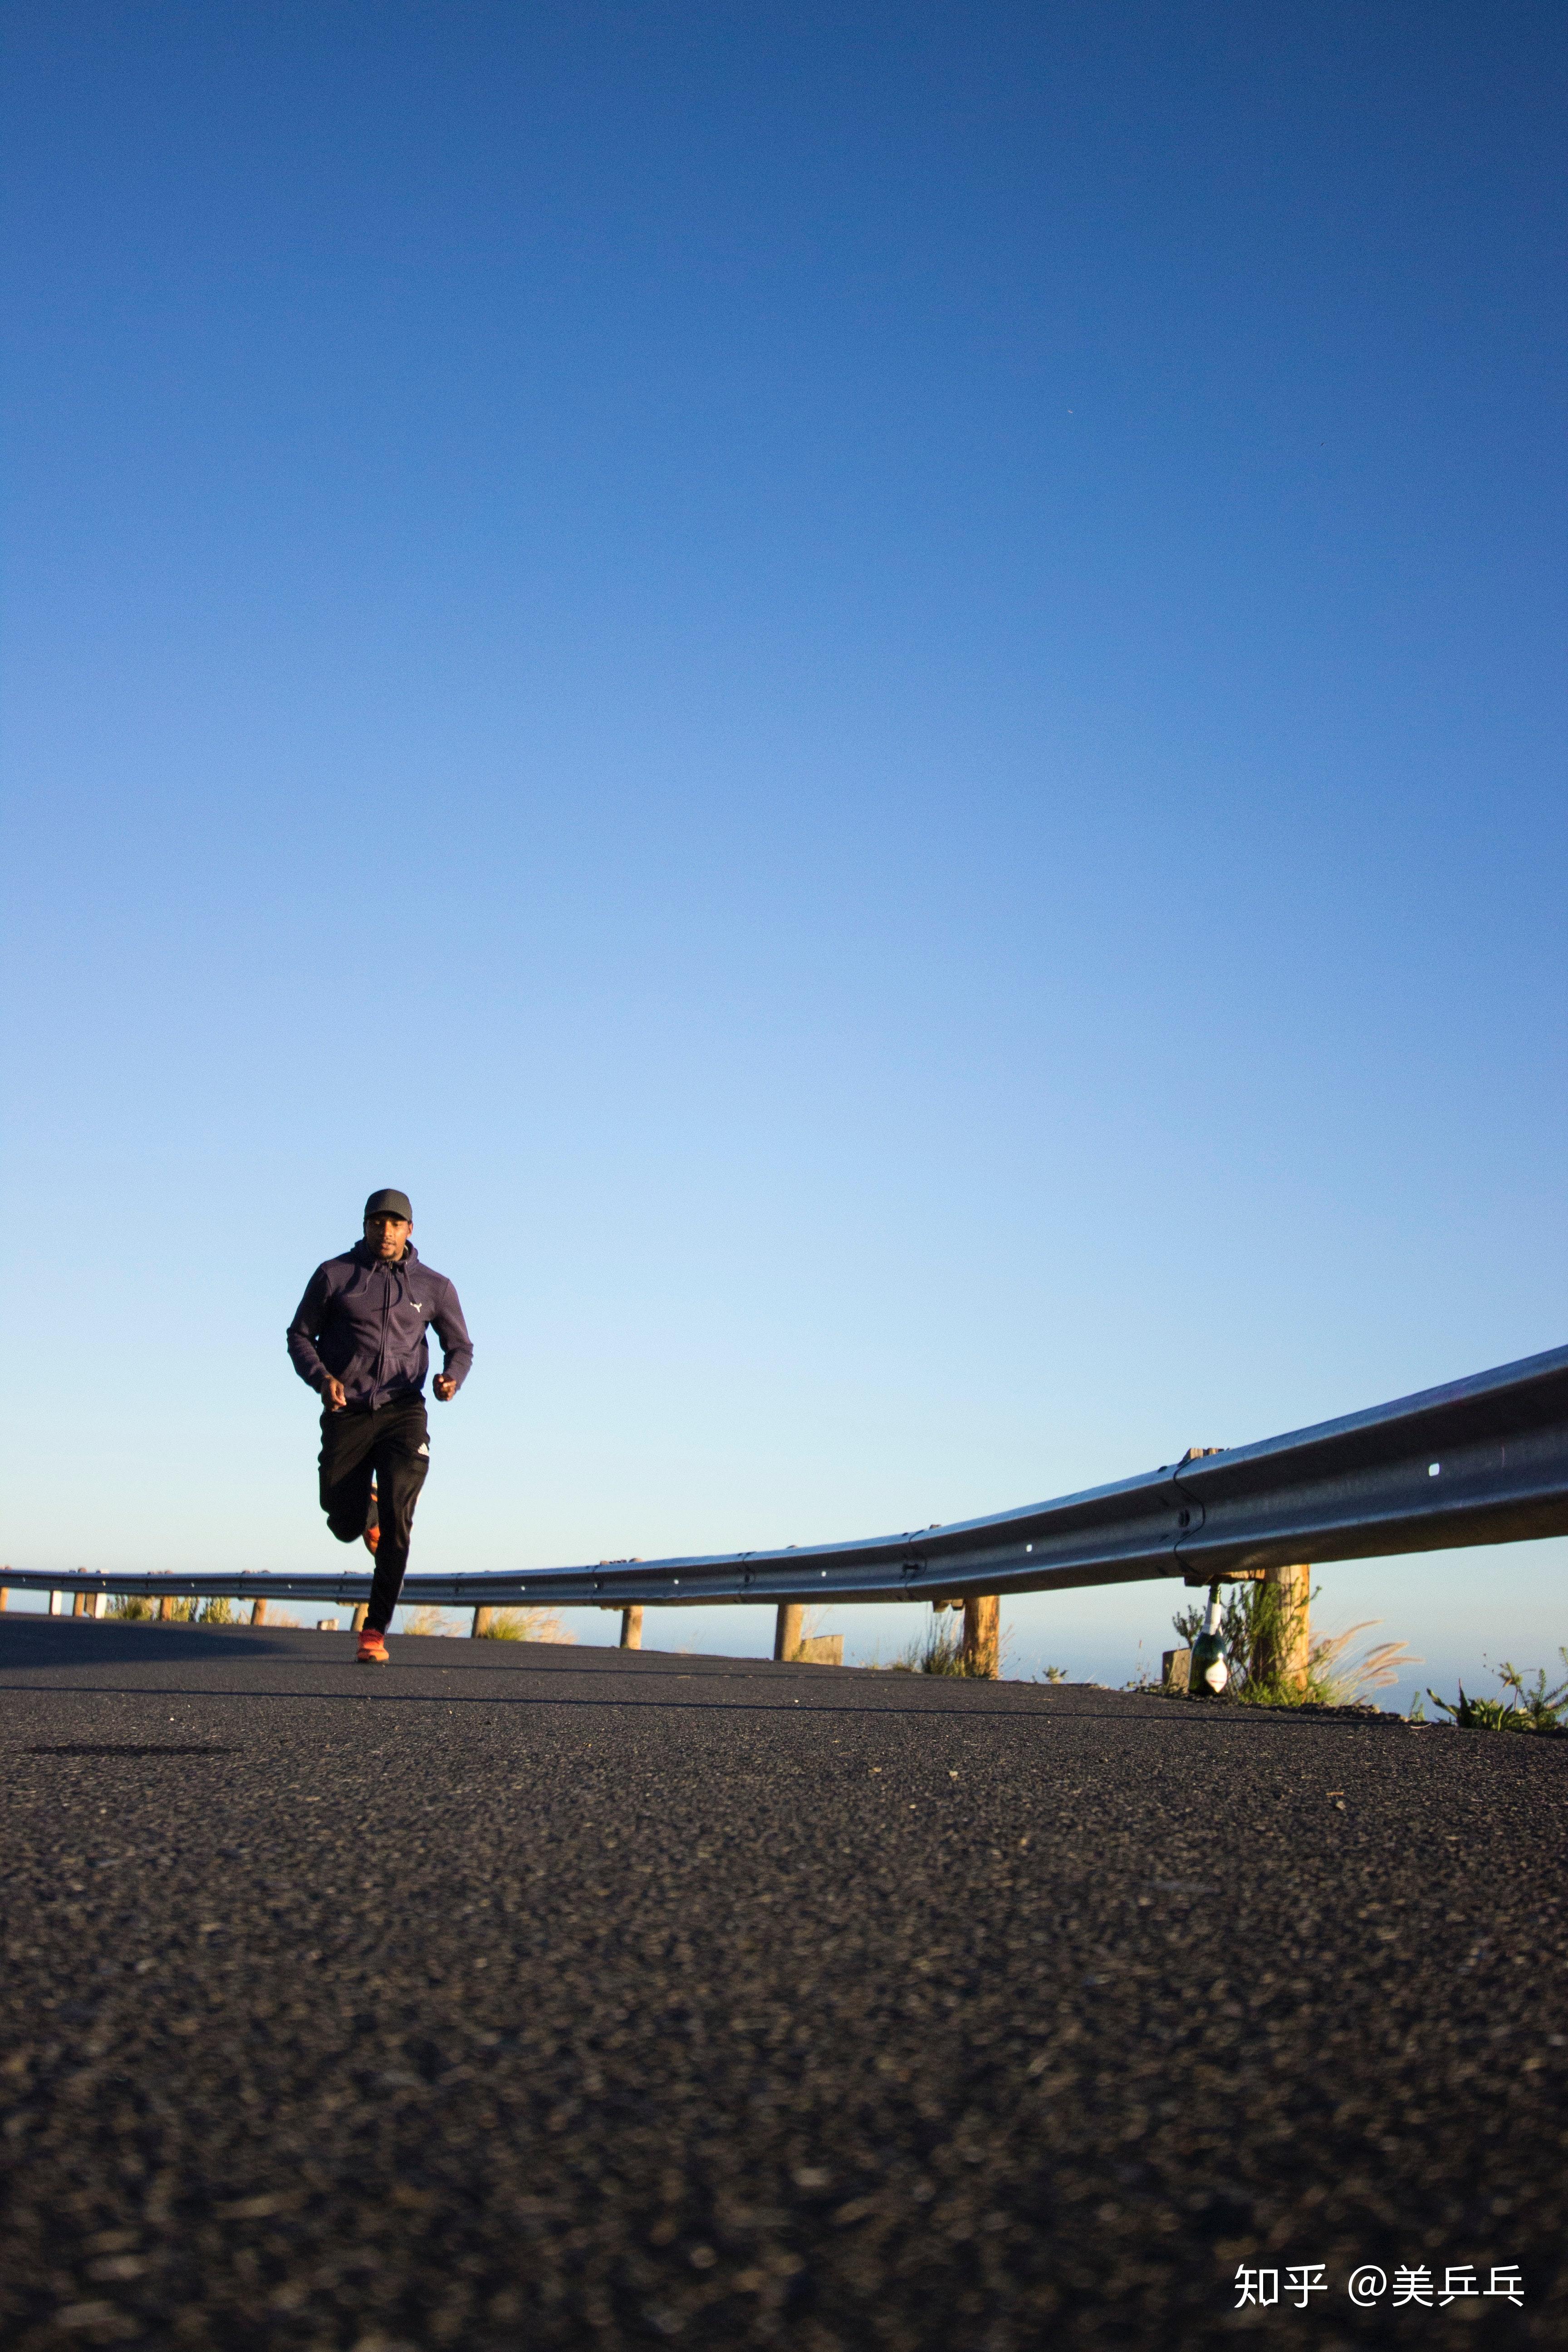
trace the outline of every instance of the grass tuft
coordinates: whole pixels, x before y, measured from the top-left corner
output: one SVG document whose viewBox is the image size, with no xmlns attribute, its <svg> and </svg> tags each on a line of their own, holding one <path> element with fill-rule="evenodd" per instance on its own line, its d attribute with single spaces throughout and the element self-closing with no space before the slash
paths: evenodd
<svg viewBox="0 0 1568 2352">
<path fill-rule="evenodd" d="M 496 1609 L 479 1639 L 568 1643 L 575 1641 L 575 1634 L 564 1628 L 555 1612 L 541 1608 L 520 1607 L 511 1609 Z"/>
<path fill-rule="evenodd" d="M 1456 1727 L 1551 1734 L 1568 1734 L 1568 1677 L 1554 1690 L 1547 1690 L 1544 1667 L 1537 1670 L 1534 1687 L 1527 1687 L 1522 1672 L 1506 1660 L 1496 1672 L 1510 1698 L 1470 1698 L 1460 1685 L 1457 1701 L 1449 1702 L 1429 1688 L 1426 1695 Z M 1568 1646 L 1558 1652 L 1564 1666 L 1568 1669 Z"/>
<path fill-rule="evenodd" d="M 990 1680 L 988 1676 L 972 1676 L 963 1658 L 963 1611 L 935 1612 L 924 1633 L 916 1637 L 892 1662 L 889 1672 Z M 997 1679 L 1002 1678 L 1005 1663 L 1011 1645 L 1012 1629 L 1005 1624 L 1000 1634 Z M 1044 1679 L 1066 1679 L 1061 1670 L 1047 1669 Z"/>
<path fill-rule="evenodd" d="M 934 1616 L 922 1635 L 917 1635 L 894 1662 L 892 1671 L 935 1675 L 963 1677 L 965 1673 L 963 1654 L 962 1616 L 948 1612 Z"/>
<path fill-rule="evenodd" d="M 456 1633 L 456 1622 L 445 1610 L 434 1605 L 423 1604 L 403 1611 L 400 1630 L 403 1634 L 425 1637 L 448 1636 Z"/>
</svg>

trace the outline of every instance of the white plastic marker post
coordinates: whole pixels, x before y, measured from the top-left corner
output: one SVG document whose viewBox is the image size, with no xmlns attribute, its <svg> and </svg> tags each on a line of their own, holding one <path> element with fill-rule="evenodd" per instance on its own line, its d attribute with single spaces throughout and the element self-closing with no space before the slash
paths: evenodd
<svg viewBox="0 0 1568 2352">
<path fill-rule="evenodd" d="M 1219 1631 L 1222 1610 L 1221 1588 L 1217 1583 L 1211 1586 L 1202 1630 L 1193 1647 L 1189 1675 L 1189 1695 L 1204 1696 L 1221 1695 L 1228 1682 L 1228 1671 Z"/>
</svg>

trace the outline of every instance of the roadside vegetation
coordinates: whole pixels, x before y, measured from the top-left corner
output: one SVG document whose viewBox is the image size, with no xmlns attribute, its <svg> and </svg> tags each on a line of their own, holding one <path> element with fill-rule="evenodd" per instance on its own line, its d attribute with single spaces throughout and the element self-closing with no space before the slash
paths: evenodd
<svg viewBox="0 0 1568 2352">
<path fill-rule="evenodd" d="M 553 1612 L 542 1608 L 518 1607 L 494 1610 L 479 1638 L 500 1641 L 521 1641 L 540 1643 L 570 1643 L 576 1638 L 574 1633 L 565 1628 Z"/>
<path fill-rule="evenodd" d="M 1229 1588 L 1219 1626 L 1228 1673 L 1227 1691 L 1246 1704 L 1267 1706 L 1342 1706 L 1365 1703 L 1373 1692 L 1397 1685 L 1405 1667 L 1419 1662 L 1404 1641 L 1376 1642 L 1353 1654 L 1357 1637 L 1373 1631 L 1382 1620 L 1362 1621 L 1338 1633 L 1317 1637 L 1310 1645 L 1304 1681 L 1291 1676 L 1275 1663 L 1289 1653 L 1287 1604 L 1278 1586 L 1257 1582 Z M 1198 1601 L 1176 1613 L 1172 1622 L 1180 1639 L 1190 1647 L 1203 1628 L 1204 1606 Z"/>
<path fill-rule="evenodd" d="M 933 1612 L 930 1623 L 892 1660 L 889 1672 L 990 1680 L 1005 1678 L 1006 1659 L 1012 1643 L 1011 1629 L 1004 1622 L 999 1636 L 996 1676 L 973 1675 L 963 1657 L 963 1610 Z M 1047 1668 L 1044 1680 L 1066 1679 L 1061 1670 Z"/>
<path fill-rule="evenodd" d="M 542 1608 L 496 1609 L 480 1639 L 570 1643 L 576 1638 L 553 1612 Z M 221 1597 L 202 1601 L 186 1596 L 171 1598 L 168 1618 L 162 1622 L 217 1627 L 249 1623 L 249 1604 Z M 467 1612 L 457 1615 L 431 1605 L 409 1608 L 398 1631 L 405 1635 L 468 1635 L 469 1620 Z M 160 1599 L 140 1594 L 111 1594 L 108 1596 L 104 1617 L 123 1622 L 143 1622 L 159 1620 Z M 296 1627 L 300 1620 L 269 1605 L 266 1622 L 272 1627 Z"/>
<path fill-rule="evenodd" d="M 933 1613 L 929 1625 L 907 1645 L 891 1664 L 891 1672 L 963 1677 L 966 1675 L 963 1653 L 962 1612 Z"/>
<path fill-rule="evenodd" d="M 172 1598 L 167 1622 L 219 1626 L 249 1624 L 248 1604 L 237 1604 L 229 1597 L 219 1597 L 202 1601 L 187 1596 Z M 110 1595 L 107 1599 L 105 1617 L 124 1622 L 151 1622 L 158 1619 L 160 1603 L 148 1595 Z M 267 1622 L 274 1627 L 298 1626 L 298 1618 L 271 1609 Z"/>
<path fill-rule="evenodd" d="M 458 1622 L 443 1610 L 434 1605 L 420 1605 L 404 1610 L 401 1625 L 396 1629 L 405 1635 L 454 1637 L 458 1632 Z"/>
<path fill-rule="evenodd" d="M 1521 1670 L 1506 1661 L 1495 1671 L 1508 1696 L 1499 1698 L 1471 1698 L 1460 1684 L 1457 1700 L 1449 1701 L 1429 1688 L 1425 1696 L 1458 1727 L 1568 1735 L 1568 1675 L 1554 1690 L 1547 1690 L 1545 1668 L 1537 1669 L 1533 1686 L 1527 1685 Z M 1419 1696 L 1411 1711 L 1411 1721 L 1425 1720 L 1425 1708 Z M 1560 1647 L 1559 1655 L 1564 1668 L 1568 1670 L 1568 1647 Z"/>
</svg>

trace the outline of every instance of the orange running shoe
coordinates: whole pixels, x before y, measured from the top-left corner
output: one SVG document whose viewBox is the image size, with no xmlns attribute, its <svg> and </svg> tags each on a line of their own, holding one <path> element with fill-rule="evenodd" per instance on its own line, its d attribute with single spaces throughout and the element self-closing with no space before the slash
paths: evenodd
<svg viewBox="0 0 1568 2352">
<path fill-rule="evenodd" d="M 360 1633 L 355 1663 L 365 1664 L 389 1664 L 390 1660 L 383 1634 L 366 1626 Z"/>
</svg>

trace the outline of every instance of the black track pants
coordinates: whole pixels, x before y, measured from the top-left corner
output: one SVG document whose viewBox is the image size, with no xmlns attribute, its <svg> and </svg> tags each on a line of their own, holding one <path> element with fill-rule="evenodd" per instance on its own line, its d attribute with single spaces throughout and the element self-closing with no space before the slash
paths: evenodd
<svg viewBox="0 0 1568 2352">
<path fill-rule="evenodd" d="M 320 1465 L 320 1497 L 331 1532 L 344 1543 L 360 1539 L 365 1531 L 374 1474 L 378 1494 L 379 1541 L 366 1623 L 383 1634 L 391 1622 L 407 1564 L 413 1513 L 428 1470 L 427 1420 L 423 1398 L 412 1393 L 373 1410 L 348 1408 L 322 1412 Z"/>
</svg>

